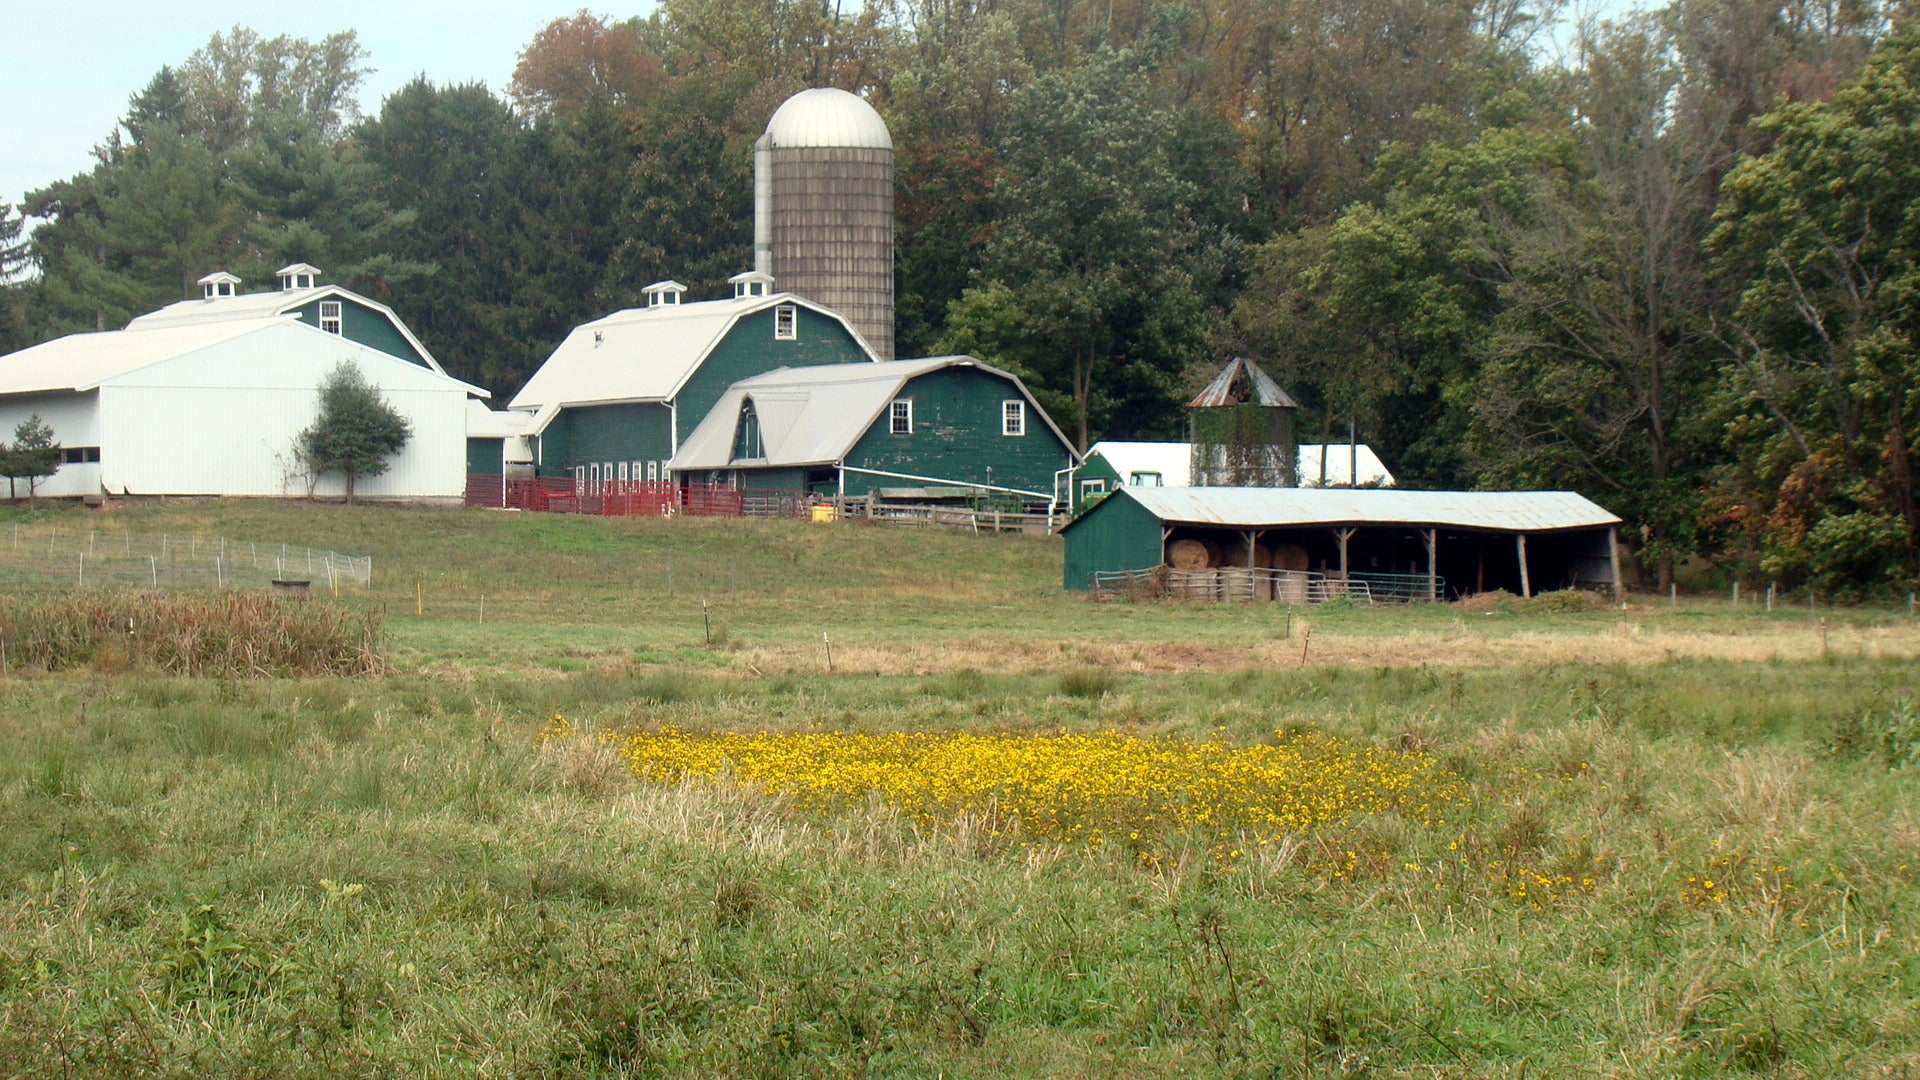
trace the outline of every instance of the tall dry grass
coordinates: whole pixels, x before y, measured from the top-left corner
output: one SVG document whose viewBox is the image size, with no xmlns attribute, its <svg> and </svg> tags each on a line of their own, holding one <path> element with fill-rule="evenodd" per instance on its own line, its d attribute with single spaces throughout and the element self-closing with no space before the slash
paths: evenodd
<svg viewBox="0 0 1920 1080">
<path fill-rule="evenodd" d="M 0 595 L 0 666 L 51 671 L 88 667 L 112 670 L 135 668 L 188 676 L 267 677 L 282 676 L 366 676 L 382 672 L 381 641 L 382 613 L 376 609 L 354 610 L 255 593 L 178 594 L 143 590 L 88 593 L 21 593 Z"/>
</svg>

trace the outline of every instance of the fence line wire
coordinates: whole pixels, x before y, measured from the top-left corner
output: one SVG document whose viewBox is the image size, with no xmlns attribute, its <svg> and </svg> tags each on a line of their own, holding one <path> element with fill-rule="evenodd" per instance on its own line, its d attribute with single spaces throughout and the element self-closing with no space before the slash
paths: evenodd
<svg viewBox="0 0 1920 1080">
<path fill-rule="evenodd" d="M 129 530 L 15 523 L 0 528 L 0 581 L 136 586 L 176 589 L 221 588 L 265 588 L 275 581 L 308 581 L 316 588 L 370 587 L 373 557 L 349 555 L 305 545 L 241 540 L 195 533 L 135 533 Z"/>
</svg>

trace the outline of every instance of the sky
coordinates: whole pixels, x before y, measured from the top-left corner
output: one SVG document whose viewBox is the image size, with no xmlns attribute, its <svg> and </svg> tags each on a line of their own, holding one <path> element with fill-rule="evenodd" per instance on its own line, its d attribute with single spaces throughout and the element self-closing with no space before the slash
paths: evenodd
<svg viewBox="0 0 1920 1080">
<path fill-rule="evenodd" d="M 0 0 L 0 202 L 18 203 L 25 192 L 92 168 L 91 148 L 103 141 L 134 96 L 162 66 L 179 64 L 215 34 L 243 24 L 266 38 L 283 34 L 315 40 L 340 30 L 355 29 L 373 71 L 362 85 L 361 108 L 376 115 L 384 97 L 421 74 L 438 84 L 480 81 L 504 92 L 520 51 L 547 22 L 580 9 L 580 0 L 544 3 L 508 0 L 334 0 L 325 4 L 238 4 L 103 0 Z M 624 18 L 650 10 L 651 4 L 630 2 L 598 13 Z"/>
</svg>

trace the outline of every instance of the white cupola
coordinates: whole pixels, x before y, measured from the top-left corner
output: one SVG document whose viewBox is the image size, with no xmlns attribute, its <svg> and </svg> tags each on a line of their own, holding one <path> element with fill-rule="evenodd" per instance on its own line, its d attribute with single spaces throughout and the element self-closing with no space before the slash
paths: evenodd
<svg viewBox="0 0 1920 1080">
<path fill-rule="evenodd" d="M 237 291 L 242 279 L 224 270 L 218 270 L 197 280 L 203 290 L 203 300 L 211 301 L 221 298 L 231 298 L 237 295 Z"/>
<path fill-rule="evenodd" d="M 678 306 L 682 303 L 682 298 L 688 287 L 682 283 L 669 279 L 646 286 L 642 291 L 648 309 L 656 308 Z"/>
<path fill-rule="evenodd" d="M 304 262 L 296 262 L 277 271 L 282 291 L 292 291 L 312 288 L 316 286 L 321 272 L 318 268 Z"/>
<path fill-rule="evenodd" d="M 774 278 L 769 274 L 754 270 L 750 270 L 733 276 L 727 280 L 734 286 L 734 299 L 743 299 L 769 296 L 773 291 Z"/>
</svg>

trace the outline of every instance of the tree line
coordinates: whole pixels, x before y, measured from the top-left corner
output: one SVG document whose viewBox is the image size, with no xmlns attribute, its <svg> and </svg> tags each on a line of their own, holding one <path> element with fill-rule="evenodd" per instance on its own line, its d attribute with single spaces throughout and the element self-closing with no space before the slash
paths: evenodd
<svg viewBox="0 0 1920 1080">
<path fill-rule="evenodd" d="M 1258 358 L 1303 404 L 1302 437 L 1337 438 L 1352 423 L 1409 487 L 1570 487 L 1624 515 L 1640 573 L 1664 586 L 1681 560 L 1700 556 L 1743 576 L 1834 592 L 1909 587 L 1916 575 L 1914 290 L 1920 275 L 1920 36 L 1879 0 L 1680 0 L 1603 23 L 1566 21 L 1552 0 L 876 0 L 855 8 L 795 0 L 668 0 L 647 19 L 557 18 L 528 42 L 507 90 L 413 81 L 363 117 L 355 106 L 368 59 L 350 32 L 308 42 L 233 30 L 153 77 L 99 147 L 92 170 L 33 192 L 0 216 L 0 346 L 110 327 L 182 295 L 216 265 L 261 283 L 282 263 L 302 260 L 395 307 L 455 375 L 511 395 L 574 324 L 638 302 L 640 287 L 670 275 L 713 297 L 751 256 L 751 144 L 781 100 L 811 85 L 856 89 L 879 109 L 896 138 L 898 353 L 967 352 L 1019 372 L 1076 438 L 1181 438 L 1184 400 L 1232 354 Z"/>
</svg>

